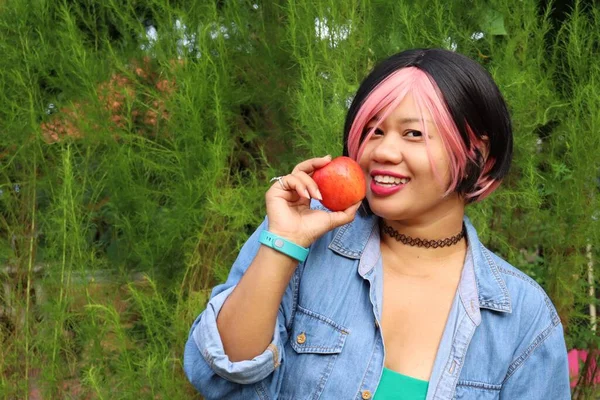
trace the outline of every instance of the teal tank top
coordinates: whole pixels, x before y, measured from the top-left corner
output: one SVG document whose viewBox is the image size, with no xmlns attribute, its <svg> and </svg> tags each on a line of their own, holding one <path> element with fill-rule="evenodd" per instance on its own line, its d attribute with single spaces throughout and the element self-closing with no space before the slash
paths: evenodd
<svg viewBox="0 0 600 400">
<path fill-rule="evenodd" d="M 404 375 L 384 367 L 380 382 L 373 397 L 373 400 L 425 400 L 428 388 L 428 381 L 421 380 Z"/>
</svg>

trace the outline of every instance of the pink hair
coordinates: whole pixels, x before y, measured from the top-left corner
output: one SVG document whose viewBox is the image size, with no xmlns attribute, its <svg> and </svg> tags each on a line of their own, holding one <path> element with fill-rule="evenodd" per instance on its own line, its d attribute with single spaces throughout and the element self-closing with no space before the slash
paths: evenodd
<svg viewBox="0 0 600 400">
<path fill-rule="evenodd" d="M 368 96 L 358 111 L 349 132 L 348 141 L 348 152 L 350 157 L 358 162 L 370 137 L 379 126 L 410 92 L 421 115 L 424 108 L 431 114 L 433 121 L 441 135 L 445 149 L 450 159 L 450 167 L 451 181 L 445 195 L 452 193 L 466 176 L 468 161 L 477 162 L 477 156 L 476 149 L 482 150 L 486 147 L 486 143 L 477 137 L 467 124 L 466 128 L 471 144 L 470 148 L 467 147 L 447 107 L 442 94 L 434 80 L 425 72 L 415 67 L 406 67 L 392 73 L 377 86 Z M 472 201 L 481 200 L 493 192 L 501 182 L 486 175 L 494 165 L 495 160 L 490 157 L 486 161 L 477 180 L 475 191 L 465 194 L 466 198 Z M 382 110 L 385 110 L 376 125 L 371 128 L 361 145 L 360 141 L 365 125 Z M 428 137 L 426 124 L 422 121 L 424 135 L 431 166 L 437 179 L 442 182 L 430 155 L 428 144 Z"/>
</svg>

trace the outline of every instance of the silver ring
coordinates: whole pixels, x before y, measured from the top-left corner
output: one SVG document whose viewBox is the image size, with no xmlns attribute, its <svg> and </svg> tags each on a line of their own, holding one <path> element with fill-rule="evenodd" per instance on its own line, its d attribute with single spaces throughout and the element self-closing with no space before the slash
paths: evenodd
<svg viewBox="0 0 600 400">
<path fill-rule="evenodd" d="M 276 180 L 278 181 L 282 189 L 287 191 L 288 190 L 285 186 L 283 182 L 283 176 L 279 176 L 277 177 L 271 178 L 269 182 L 272 182 Z"/>
</svg>

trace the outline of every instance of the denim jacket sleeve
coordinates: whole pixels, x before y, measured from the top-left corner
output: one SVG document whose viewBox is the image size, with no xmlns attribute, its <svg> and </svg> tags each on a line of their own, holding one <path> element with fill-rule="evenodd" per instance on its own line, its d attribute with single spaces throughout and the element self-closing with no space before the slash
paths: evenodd
<svg viewBox="0 0 600 400">
<path fill-rule="evenodd" d="M 535 347 L 526 359 L 523 359 L 521 363 L 507 379 L 503 385 L 500 396 L 501 400 L 522 399 L 540 400 L 545 399 L 567 400 L 571 398 L 568 362 L 562 323 L 554 326 L 545 339 L 540 338 L 541 343 L 532 343 L 531 346 Z"/>
<path fill-rule="evenodd" d="M 258 241 L 260 232 L 267 227 L 266 219 L 245 243 L 233 265 L 226 282 L 214 288 L 206 308 L 193 323 L 184 351 L 184 370 L 191 383 L 206 399 L 229 399 L 272 398 L 274 393 L 278 392 L 282 374 L 281 364 L 284 353 L 284 344 L 288 337 L 287 324 L 291 319 L 293 304 L 293 287 L 296 275 L 292 279 L 285 292 L 279 311 L 271 342 L 265 351 L 250 360 L 232 362 L 225 353 L 216 323 L 217 316 L 222 306 L 237 284 L 257 253 L 260 245 Z"/>
</svg>

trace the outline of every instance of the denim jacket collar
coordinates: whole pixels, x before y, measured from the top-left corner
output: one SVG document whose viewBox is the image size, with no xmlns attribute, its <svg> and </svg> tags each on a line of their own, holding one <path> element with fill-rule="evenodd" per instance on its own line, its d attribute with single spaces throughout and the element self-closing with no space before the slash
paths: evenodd
<svg viewBox="0 0 600 400">
<path fill-rule="evenodd" d="M 480 309 L 484 308 L 500 312 L 512 313 L 511 301 L 507 287 L 496 265 L 490 256 L 488 250 L 480 243 L 475 229 L 466 215 L 464 220 L 468 242 L 468 247 L 459 287 L 461 301 L 467 313 L 477 326 L 481 321 Z M 375 236 L 371 239 L 379 239 L 378 216 L 365 214 L 358 212 L 354 222 L 338 228 L 328 248 L 344 257 L 360 260 L 358 268 L 359 274 L 364 278 L 371 274 L 380 254 L 379 247 L 371 249 L 366 246 L 370 237 Z M 475 307 L 476 303 L 480 307 Z"/>
</svg>

